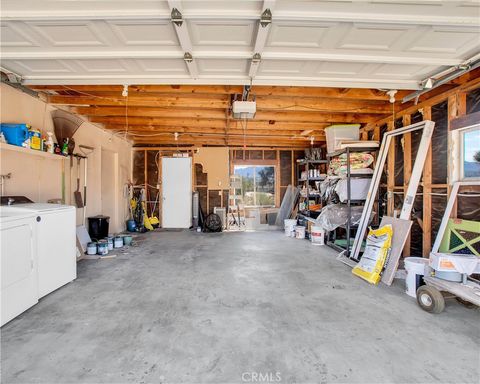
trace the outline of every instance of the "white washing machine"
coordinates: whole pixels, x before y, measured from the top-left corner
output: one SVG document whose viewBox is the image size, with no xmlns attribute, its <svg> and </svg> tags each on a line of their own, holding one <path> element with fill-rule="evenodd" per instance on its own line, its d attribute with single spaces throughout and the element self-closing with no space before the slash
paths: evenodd
<svg viewBox="0 0 480 384">
<path fill-rule="evenodd" d="M 38 203 L 22 203 L 8 206 L 2 206 L 3 212 L 21 212 L 32 215 L 35 219 L 36 235 L 36 243 L 38 274 L 38 297 L 40 298 L 48 294 L 62 286 L 76 279 L 76 212 L 75 207 L 71 206 L 56 204 Z"/>
<path fill-rule="evenodd" d="M 1 302 L 0 325 L 1 326 L 8 322 L 38 302 L 38 291 L 36 245 L 36 226 L 35 217 L 29 212 L 6 212 L 0 208 L 0 241 L 1 252 L 0 257 L 1 279 L 0 290 Z"/>
</svg>

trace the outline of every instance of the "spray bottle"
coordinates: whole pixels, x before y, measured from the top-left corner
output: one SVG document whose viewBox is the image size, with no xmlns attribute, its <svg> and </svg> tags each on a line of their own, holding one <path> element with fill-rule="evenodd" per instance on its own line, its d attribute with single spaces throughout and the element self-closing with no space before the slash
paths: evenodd
<svg viewBox="0 0 480 384">
<path fill-rule="evenodd" d="M 46 141 L 47 152 L 52 154 L 54 153 L 54 149 L 53 134 L 52 132 L 47 132 L 48 138 Z"/>
</svg>

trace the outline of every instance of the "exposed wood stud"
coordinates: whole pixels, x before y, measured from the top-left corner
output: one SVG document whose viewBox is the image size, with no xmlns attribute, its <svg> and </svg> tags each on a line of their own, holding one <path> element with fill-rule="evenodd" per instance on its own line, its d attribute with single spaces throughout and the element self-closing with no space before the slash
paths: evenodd
<svg viewBox="0 0 480 384">
<path fill-rule="evenodd" d="M 466 92 L 459 92 L 448 97 L 448 131 L 452 130 L 452 121 L 459 117 L 466 115 Z M 455 200 L 451 212 L 451 217 L 456 217 L 458 208 L 457 200 Z M 452 187 L 449 182 L 448 189 L 447 187 L 448 197 L 450 197 Z M 449 170 L 448 175 L 452 174 L 451 169 L 452 165 L 450 161 L 448 164 Z M 450 134 L 448 139 L 448 148 L 450 148 Z"/>
<path fill-rule="evenodd" d="M 407 191 L 410 180 L 412 168 L 411 143 L 412 145 L 411 137 L 411 133 L 407 133 L 403 135 L 403 148 L 404 158 L 403 162 L 404 170 L 404 182 L 403 191 L 405 196 Z M 403 251 L 403 256 L 406 257 L 410 256 L 411 238 L 409 234 L 406 240 Z M 411 125 L 411 115 L 404 115 L 402 119 L 404 127 L 410 125 Z"/>
<path fill-rule="evenodd" d="M 395 174 L 395 140 L 399 138 L 394 137 L 391 142 L 388 150 L 387 173 L 387 216 L 393 216 L 394 212 L 394 198 Z M 390 120 L 387 124 L 387 130 L 391 131 L 395 129 L 394 122 Z"/>
<path fill-rule="evenodd" d="M 428 257 L 430 253 L 432 244 L 431 239 L 432 211 L 432 199 L 431 195 L 432 187 L 431 185 L 432 181 L 432 145 L 430 143 L 425 162 L 423 172 L 423 219 L 422 217 L 423 225 L 423 256 Z M 423 120 L 431 120 L 432 116 L 431 113 L 431 107 L 425 106 L 423 109 Z"/>
</svg>

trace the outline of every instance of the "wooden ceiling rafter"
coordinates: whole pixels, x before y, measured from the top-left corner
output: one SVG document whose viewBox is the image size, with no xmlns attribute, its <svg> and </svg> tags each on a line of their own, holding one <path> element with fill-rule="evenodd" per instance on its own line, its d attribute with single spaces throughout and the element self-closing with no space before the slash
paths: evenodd
<svg viewBox="0 0 480 384">
<path fill-rule="evenodd" d="M 335 88 L 302 87 L 260 86 L 253 86 L 251 93 L 257 96 L 281 97 L 334 98 L 358 100 L 389 101 L 389 97 L 384 90 L 351 88 L 347 89 Z M 156 94 L 180 95 L 185 96 L 192 95 L 196 96 L 213 95 L 227 95 L 240 94 L 244 91 L 242 86 L 229 86 L 213 85 L 209 86 L 201 85 L 129 85 L 129 94 L 133 95 Z M 60 92 L 65 91 L 100 95 L 116 93 L 120 97 L 123 90 L 123 85 L 30 85 L 29 87 L 37 91 L 49 91 Z M 396 97 L 402 97 L 408 94 L 410 91 L 399 91 Z"/>
<path fill-rule="evenodd" d="M 359 123 L 367 130 L 391 117 L 392 107 L 384 90 L 372 89 L 261 86 L 254 86 L 251 92 L 256 97 L 257 111 L 255 118 L 247 121 L 246 137 L 242 121 L 232 119 L 230 112 L 232 96 L 243 92 L 242 86 L 204 85 L 129 85 L 128 105 L 121 85 L 34 85 L 30 87 L 42 93 L 51 104 L 68 106 L 73 112 L 86 116 L 92 123 L 101 124 L 104 128 L 118 133 L 127 131 L 126 123 L 128 115 L 128 136 L 136 144 L 190 144 L 198 146 L 205 145 L 263 145 L 302 147 L 310 146 L 308 138 L 298 138 L 303 131 L 310 131 L 317 145 L 325 140 L 324 128 L 333 124 Z M 466 87 L 465 83 L 479 83 L 478 71 L 473 71 L 420 97 L 418 106 L 413 102 L 401 104 L 401 99 L 410 92 L 400 90 L 396 95 L 395 109 L 401 113 L 420 108 L 427 99 L 443 99 L 444 95 Z M 176 142 L 174 137 L 176 131 L 180 136 Z"/>
</svg>

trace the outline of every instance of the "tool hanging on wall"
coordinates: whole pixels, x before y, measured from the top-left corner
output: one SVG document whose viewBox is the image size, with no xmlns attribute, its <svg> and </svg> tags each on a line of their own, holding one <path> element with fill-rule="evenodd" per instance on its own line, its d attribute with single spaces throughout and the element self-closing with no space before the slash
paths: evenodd
<svg viewBox="0 0 480 384">
<path fill-rule="evenodd" d="M 80 190 L 80 171 L 81 157 L 77 155 L 76 156 L 76 162 L 77 174 L 76 185 L 76 189 L 74 192 L 74 197 L 75 203 L 77 208 L 83 208 L 84 204 Z"/>
<path fill-rule="evenodd" d="M 88 156 L 94 152 L 94 148 L 89 146 L 83 145 L 79 145 L 79 150 L 83 153 L 84 157 L 84 193 L 83 197 L 84 201 L 83 208 L 83 219 L 82 224 L 85 225 L 86 217 L 87 195 L 87 188 L 88 160 Z"/>
</svg>

